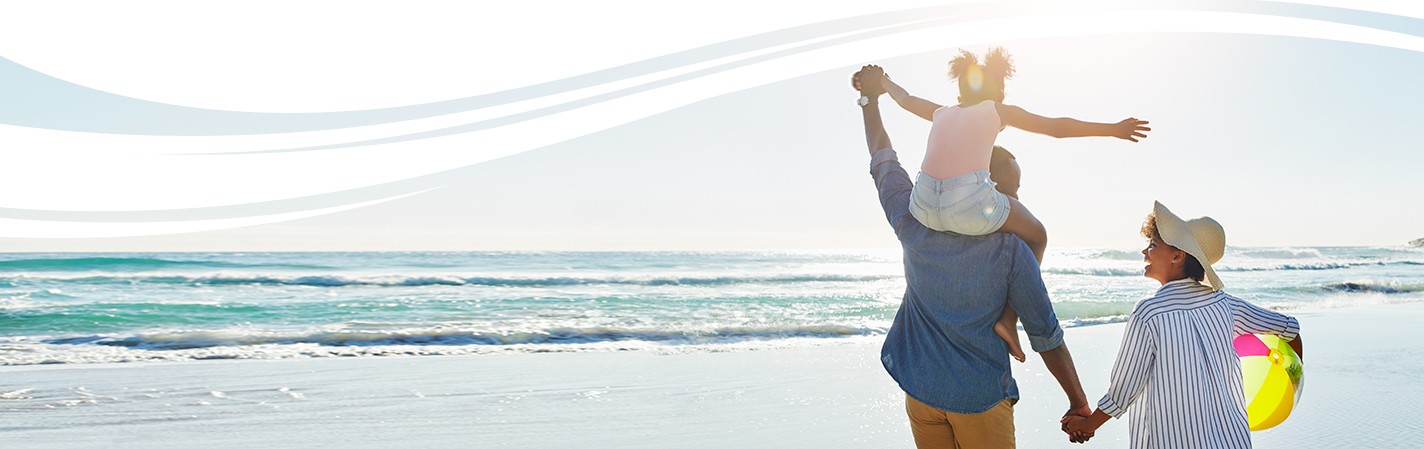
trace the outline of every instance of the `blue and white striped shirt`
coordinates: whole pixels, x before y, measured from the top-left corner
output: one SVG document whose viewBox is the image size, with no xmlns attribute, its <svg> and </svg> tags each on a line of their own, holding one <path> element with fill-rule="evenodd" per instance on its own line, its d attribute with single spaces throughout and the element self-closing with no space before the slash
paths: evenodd
<svg viewBox="0 0 1424 449">
<path fill-rule="evenodd" d="M 1300 330 L 1295 318 L 1261 308 L 1190 279 L 1165 283 L 1154 296 L 1140 301 L 1129 318 L 1108 391 L 1097 405 L 1102 411 L 1118 418 L 1131 407 L 1130 430 L 1130 448 L 1251 448 L 1251 443 L 1245 409 L 1240 362 L 1233 346 L 1234 335 L 1249 333 L 1275 334 L 1286 340 L 1294 339 Z"/>
</svg>

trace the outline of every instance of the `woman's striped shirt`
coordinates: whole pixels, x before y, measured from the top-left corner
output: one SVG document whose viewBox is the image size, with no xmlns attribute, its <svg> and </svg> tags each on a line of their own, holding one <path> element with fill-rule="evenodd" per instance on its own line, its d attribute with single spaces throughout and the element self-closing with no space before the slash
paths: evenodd
<svg viewBox="0 0 1424 449">
<path fill-rule="evenodd" d="M 1233 346 L 1234 335 L 1250 333 L 1275 334 L 1286 340 L 1294 339 L 1299 331 L 1298 321 L 1292 317 L 1264 309 L 1189 279 L 1165 283 L 1154 296 L 1140 301 L 1129 318 L 1108 391 L 1097 405 L 1103 412 L 1118 418 L 1130 408 L 1130 447 L 1135 449 L 1184 448 L 1251 448 L 1245 409 L 1240 362 Z"/>
</svg>

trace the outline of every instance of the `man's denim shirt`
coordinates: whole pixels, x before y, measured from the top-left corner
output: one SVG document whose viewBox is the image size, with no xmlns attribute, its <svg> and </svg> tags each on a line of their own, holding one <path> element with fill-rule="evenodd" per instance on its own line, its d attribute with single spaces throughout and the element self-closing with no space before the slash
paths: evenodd
<svg viewBox="0 0 1424 449">
<path fill-rule="evenodd" d="M 1018 389 L 1012 376 L 1006 343 L 991 329 L 1007 305 L 1017 312 L 1034 351 L 1043 352 L 1062 346 L 1063 336 L 1031 249 L 1019 238 L 1006 232 L 975 237 L 935 231 L 924 226 L 908 212 L 912 183 L 893 150 L 886 148 L 874 153 L 870 168 L 887 218 L 902 245 L 907 289 L 881 352 L 882 365 L 908 395 L 935 408 L 957 413 L 982 413 L 1006 398 L 1018 399 Z"/>
</svg>

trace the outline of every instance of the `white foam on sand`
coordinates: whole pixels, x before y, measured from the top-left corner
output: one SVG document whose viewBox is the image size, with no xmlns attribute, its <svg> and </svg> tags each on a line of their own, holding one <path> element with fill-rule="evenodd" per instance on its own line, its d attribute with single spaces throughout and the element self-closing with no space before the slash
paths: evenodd
<svg viewBox="0 0 1424 449">
<path fill-rule="evenodd" d="M 863 338 L 848 344 L 673 353 L 653 351 L 566 353 L 514 353 L 440 357 L 373 357 L 0 367 L 0 441 L 22 442 L 25 448 L 187 448 L 312 447 L 316 448 L 463 447 L 498 448 L 562 447 L 605 448 L 912 447 L 900 391 L 878 363 L 879 338 Z M 1424 318 L 1424 304 L 1394 304 L 1368 307 L 1297 312 L 1304 332 L 1307 391 L 1295 415 L 1274 430 L 1252 434 L 1257 448 L 1340 447 L 1418 447 L 1424 436 L 1418 417 L 1424 410 L 1424 349 L 1407 338 Z M 1024 399 L 1015 407 L 1019 447 L 1127 448 L 1127 421 L 1110 421 L 1086 447 L 1066 443 L 1056 424 L 1066 405 L 1062 392 L 1036 356 L 1014 368 Z M 1067 338 L 1089 397 L 1095 401 L 1104 390 L 1122 331 L 1121 323 L 1068 329 Z"/>
</svg>

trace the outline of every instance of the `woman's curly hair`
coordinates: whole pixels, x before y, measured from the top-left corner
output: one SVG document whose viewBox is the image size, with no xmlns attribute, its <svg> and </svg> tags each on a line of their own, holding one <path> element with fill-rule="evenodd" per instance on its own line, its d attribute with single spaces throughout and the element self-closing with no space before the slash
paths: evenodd
<svg viewBox="0 0 1424 449">
<path fill-rule="evenodd" d="M 1185 263 L 1186 274 L 1191 278 L 1199 282 L 1204 279 L 1205 269 L 1198 259 L 1189 253 L 1187 253 Z M 1150 240 L 1158 240 L 1160 235 L 1157 226 L 1155 212 L 1148 215 L 1140 231 L 1143 236 Z"/>
</svg>

